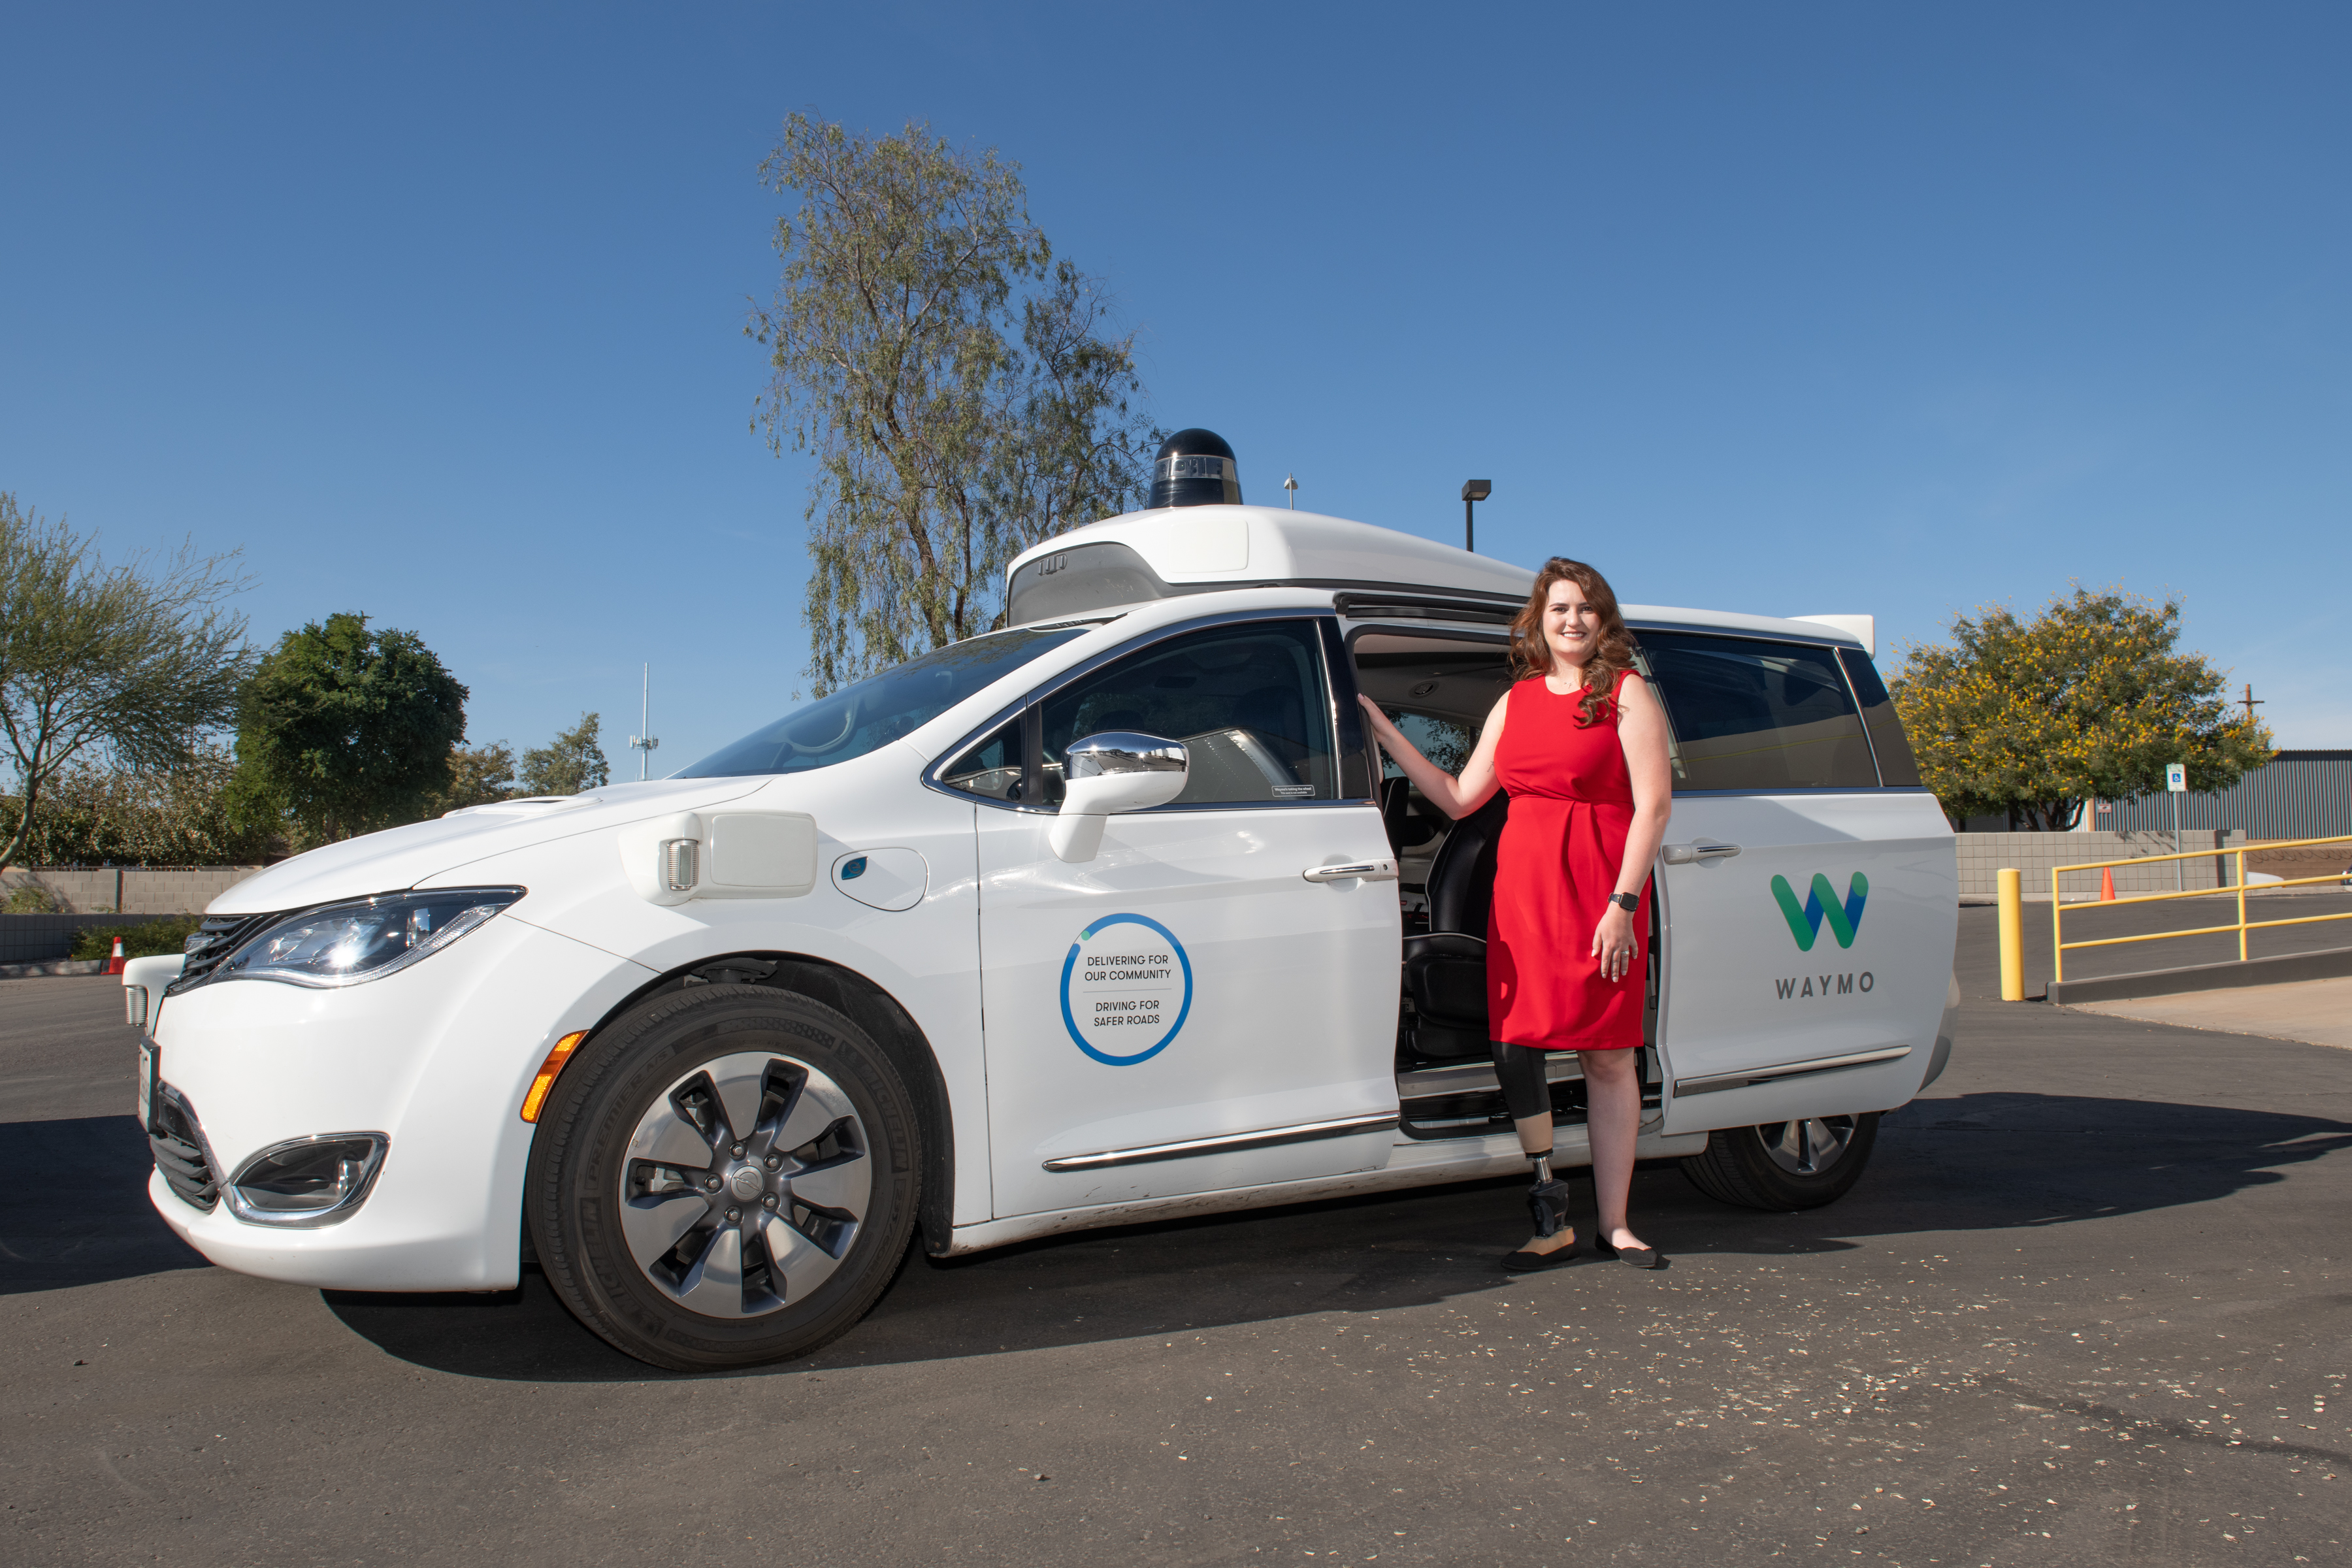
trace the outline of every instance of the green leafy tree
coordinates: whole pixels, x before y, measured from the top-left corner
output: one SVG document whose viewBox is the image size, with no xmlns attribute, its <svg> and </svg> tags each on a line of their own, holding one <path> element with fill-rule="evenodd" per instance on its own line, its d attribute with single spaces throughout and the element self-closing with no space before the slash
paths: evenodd
<svg viewBox="0 0 2352 1568">
<path fill-rule="evenodd" d="M 771 309 L 755 311 L 746 330 L 771 351 L 772 379 L 757 416 L 773 447 L 814 451 L 818 465 L 807 510 L 812 565 L 803 615 L 813 637 L 809 674 L 818 692 L 1000 624 L 1005 563 L 1045 537 L 1123 509 L 1144 482 L 1155 436 L 1129 406 L 1140 396 L 1130 337 L 1109 336 L 1097 285 L 1066 262 L 1059 263 L 1028 214 L 1017 164 L 955 149 L 918 123 L 879 139 L 795 114 L 760 173 L 774 191 L 799 193 L 800 209 L 776 225 L 782 280 Z"/>
<path fill-rule="evenodd" d="M 451 752 L 465 734 L 464 704 L 469 693 L 414 633 L 396 630 L 370 631 L 364 615 L 341 613 L 287 634 L 259 665 L 240 704 L 236 745 L 238 773 L 236 807 L 248 822 L 282 817 L 313 842 L 326 842 L 419 818 L 452 783 Z"/>
<path fill-rule="evenodd" d="M 437 816 L 457 810 L 509 799 L 515 795 L 517 765 L 510 747 L 503 740 L 480 748 L 454 747 L 450 754 L 450 785 L 429 805 L 428 815 Z"/>
<path fill-rule="evenodd" d="M 34 865 L 205 865 L 253 863 L 274 847 L 268 830 L 236 819 L 228 793 L 236 764 L 226 748 L 206 744 L 176 767 L 136 773 L 77 763 L 55 775 L 25 845 L 24 860 Z M 0 833 L 14 831 L 22 808 L 19 798 L 0 795 Z"/>
<path fill-rule="evenodd" d="M 227 721 L 253 663 L 244 641 L 245 618 L 226 609 L 224 602 L 249 584 L 236 570 L 236 552 L 199 557 L 189 545 L 158 562 L 136 555 L 110 566 L 100 558 L 94 541 L 23 510 L 13 495 L 0 491 L 0 729 L 17 778 L 13 822 L 0 839 L 0 866 L 20 859 L 39 819 L 43 792 L 76 760 L 102 756 L 116 771 L 169 771 L 189 762 L 204 732 Z"/>
<path fill-rule="evenodd" d="M 1927 783 L 1953 820 L 1995 814 L 2033 830 L 2073 829 L 2091 799 L 2123 799 L 2163 789 L 2165 764 L 2185 761 L 2192 791 L 2223 790 L 2273 756 L 2267 730 L 2235 714 L 2222 695 L 2225 676 L 2198 654 L 2177 650 L 2183 609 L 2178 597 L 2163 602 L 2076 587 L 2027 622 L 2000 605 L 1952 621 L 1950 643 L 1909 647 L 1891 689 Z"/>
<path fill-rule="evenodd" d="M 609 763 L 600 746 L 600 714 L 583 713 L 578 725 L 559 734 L 548 747 L 525 751 L 520 766 L 520 790 L 525 796 L 573 795 L 609 784 Z"/>
</svg>

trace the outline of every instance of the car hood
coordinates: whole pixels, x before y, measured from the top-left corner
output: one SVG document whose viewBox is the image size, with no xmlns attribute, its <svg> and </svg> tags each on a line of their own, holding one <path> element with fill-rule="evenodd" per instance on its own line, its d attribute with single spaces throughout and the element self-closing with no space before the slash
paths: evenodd
<svg viewBox="0 0 2352 1568">
<path fill-rule="evenodd" d="M 572 797 L 498 803 L 321 847 L 277 864 L 226 890 L 207 906 L 207 913 L 220 915 L 272 912 L 409 889 L 444 871 L 495 855 L 671 813 L 692 811 L 743 797 L 774 782 L 767 775 L 713 779 L 679 779 L 614 784 Z"/>
</svg>

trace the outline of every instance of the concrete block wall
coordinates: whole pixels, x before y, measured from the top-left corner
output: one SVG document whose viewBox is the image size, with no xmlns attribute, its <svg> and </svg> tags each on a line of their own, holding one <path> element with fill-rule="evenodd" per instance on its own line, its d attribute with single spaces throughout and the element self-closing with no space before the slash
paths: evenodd
<svg viewBox="0 0 2352 1568">
<path fill-rule="evenodd" d="M 1960 897 L 1990 899 L 1997 894 L 1997 871 L 2006 867 L 2020 869 L 2025 900 L 2049 901 L 2052 868 L 2116 858 L 2173 854 L 2172 835 L 2168 832 L 1964 833 L 1956 837 Z M 2234 886 L 2234 858 L 2220 853 L 2181 862 L 2160 861 L 2147 866 L 2117 865 L 2112 874 L 2118 895 L 2174 890 L 2176 864 L 2181 868 L 2179 881 L 2190 889 Z M 2242 833 L 2206 830 L 2181 834 L 2182 850 L 2230 850 L 2246 842 Z M 2067 873 L 2060 892 L 2066 899 L 2098 897 L 2099 871 Z"/>
<path fill-rule="evenodd" d="M 0 906 L 16 888 L 30 884 L 46 889 L 65 912 L 79 914 L 107 912 L 157 915 L 201 912 L 214 898 L 261 869 L 259 866 L 219 866 L 208 867 L 41 868 L 11 867 L 0 871 Z"/>
</svg>

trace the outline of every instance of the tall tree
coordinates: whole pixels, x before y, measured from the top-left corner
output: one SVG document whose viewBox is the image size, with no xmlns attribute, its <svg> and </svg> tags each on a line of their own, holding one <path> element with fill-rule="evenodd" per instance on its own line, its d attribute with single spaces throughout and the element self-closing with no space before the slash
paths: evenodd
<svg viewBox="0 0 2352 1568">
<path fill-rule="evenodd" d="M 140 772 L 173 769 L 194 756 L 201 732 L 226 722 L 253 661 L 244 641 L 245 619 L 224 605 L 249 583 L 236 569 L 236 552 L 200 557 L 190 545 L 156 563 L 139 555 L 110 566 L 98 554 L 94 541 L 23 510 L 13 494 L 0 491 L 0 724 L 17 778 L 16 821 L 0 849 L 0 866 L 18 858 L 35 826 L 42 793 L 65 767 L 86 753 L 105 756 L 118 769 Z"/>
<path fill-rule="evenodd" d="M 1910 647 L 1890 688 L 1927 782 L 1956 823 L 1972 816 L 2006 815 L 2012 826 L 2059 832 L 2075 827 L 2087 800 L 2123 799 L 2162 789 L 2166 763 L 2185 761 L 2192 791 L 2223 790 L 2273 756 L 2267 730 L 2236 714 L 2221 695 L 2225 677 L 2198 654 L 2177 650 L 2183 608 L 2178 597 L 2163 602 L 2075 587 L 2029 622 L 2000 605 L 1953 620 L 1951 643 Z"/>
<path fill-rule="evenodd" d="M 799 194 L 799 212 L 779 219 L 774 241 L 783 268 L 776 300 L 745 329 L 771 350 L 772 378 L 757 416 L 773 447 L 814 451 L 819 462 L 807 510 L 812 564 L 803 613 L 813 641 L 808 672 L 818 692 L 1001 623 L 1004 564 L 1037 540 L 1122 509 L 1145 481 L 1153 436 L 1131 405 L 1140 397 L 1130 336 L 1110 336 L 1100 290 L 1053 251 L 1028 215 L 1016 163 L 956 149 L 913 122 L 899 136 L 870 137 L 795 113 L 760 174 L 773 190 Z"/>
<path fill-rule="evenodd" d="M 599 742 L 601 715 L 583 712 L 578 725 L 561 732 L 548 747 L 526 750 L 520 764 L 520 789 L 525 795 L 575 795 L 609 784 L 609 764 Z"/>
<path fill-rule="evenodd" d="M 362 615 L 345 613 L 288 633 L 259 665 L 240 703 L 236 749 L 245 816 L 279 813 L 314 841 L 329 841 L 418 818 L 452 783 L 451 752 L 465 734 L 464 704 L 469 694 L 414 633 L 390 629 L 371 632 Z"/>
<path fill-rule="evenodd" d="M 516 793 L 516 762 L 510 747 L 502 740 L 479 748 L 455 747 L 450 753 L 451 780 L 448 787 L 435 798 L 428 808 L 428 815 L 437 816 L 453 811 L 509 799 Z"/>
</svg>

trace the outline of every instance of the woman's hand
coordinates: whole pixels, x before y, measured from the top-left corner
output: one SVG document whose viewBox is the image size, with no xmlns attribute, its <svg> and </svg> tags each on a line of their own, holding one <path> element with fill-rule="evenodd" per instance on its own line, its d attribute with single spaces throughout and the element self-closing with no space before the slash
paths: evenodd
<svg viewBox="0 0 2352 1568">
<path fill-rule="evenodd" d="M 1409 773 L 1412 772 L 1412 763 L 1422 761 L 1417 751 L 1397 728 L 1379 705 L 1370 699 L 1360 693 L 1358 700 L 1377 747 L 1383 751 Z"/>
<path fill-rule="evenodd" d="M 1590 954 L 1599 961 L 1601 975 L 1612 981 L 1622 980 L 1630 971 L 1637 954 L 1632 914 L 1621 905 L 1612 903 L 1596 926 Z"/>
<path fill-rule="evenodd" d="M 1426 760 L 1374 700 L 1360 693 L 1358 699 L 1375 740 L 1427 798 L 1455 820 L 1467 816 L 1491 798 L 1498 787 L 1492 758 L 1500 737 L 1508 697 L 1497 700 L 1490 712 L 1476 745 L 1459 776 L 1448 774 Z"/>
</svg>

